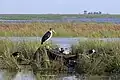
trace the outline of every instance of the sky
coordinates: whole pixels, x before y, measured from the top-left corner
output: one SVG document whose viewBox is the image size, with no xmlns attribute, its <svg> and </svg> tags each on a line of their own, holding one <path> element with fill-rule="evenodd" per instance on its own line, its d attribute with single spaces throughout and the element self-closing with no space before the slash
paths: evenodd
<svg viewBox="0 0 120 80">
<path fill-rule="evenodd" d="M 87 10 L 89 12 L 102 11 L 100 12 L 107 14 L 105 13 L 114 14 L 120 14 L 120 0 L 0 0 L 0 14 L 78 14 L 78 13 L 82 14 L 84 10 Z"/>
</svg>

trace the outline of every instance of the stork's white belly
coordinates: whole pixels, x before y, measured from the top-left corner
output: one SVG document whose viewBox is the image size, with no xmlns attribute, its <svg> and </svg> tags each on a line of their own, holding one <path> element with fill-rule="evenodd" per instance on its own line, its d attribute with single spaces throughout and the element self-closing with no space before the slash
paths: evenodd
<svg viewBox="0 0 120 80">
<path fill-rule="evenodd" d="M 50 31 L 51 35 L 50 36 L 46 41 L 50 40 L 50 38 L 51 38 L 53 34 L 52 35 L 52 31 Z"/>
</svg>

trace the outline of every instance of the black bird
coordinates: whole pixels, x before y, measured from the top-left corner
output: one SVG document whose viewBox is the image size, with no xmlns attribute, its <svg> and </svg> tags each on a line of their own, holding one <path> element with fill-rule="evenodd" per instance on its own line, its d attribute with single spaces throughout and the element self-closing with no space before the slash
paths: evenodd
<svg viewBox="0 0 120 80">
<path fill-rule="evenodd" d="M 14 54 L 13 52 L 11 56 L 15 57 L 19 57 L 20 52 L 14 52 Z"/>
<path fill-rule="evenodd" d="M 50 27 L 49 31 L 47 31 L 44 35 L 41 40 L 41 44 L 42 44 L 46 41 L 48 41 L 52 36 L 54 31 L 55 34 L 55 31 L 51 28 Z"/>
<path fill-rule="evenodd" d="M 63 48 L 59 48 L 59 52 L 62 53 L 64 52 L 64 49 Z"/>
<path fill-rule="evenodd" d="M 92 49 L 88 51 L 90 55 L 91 54 L 96 53 L 95 49 Z"/>
</svg>

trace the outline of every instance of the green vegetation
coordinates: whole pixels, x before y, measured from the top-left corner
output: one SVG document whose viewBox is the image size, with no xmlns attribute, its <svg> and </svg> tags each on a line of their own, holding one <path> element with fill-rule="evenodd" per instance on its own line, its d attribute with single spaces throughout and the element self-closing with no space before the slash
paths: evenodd
<svg viewBox="0 0 120 80">
<path fill-rule="evenodd" d="M 53 48 L 57 46 L 53 44 L 51 44 L 47 43 L 49 44 L 40 45 L 40 43 L 38 42 L 15 42 L 4 40 L 0 40 L 0 46 L 1 44 L 0 49 L 0 69 L 20 69 L 25 68 L 25 65 L 21 66 L 18 64 L 28 64 L 27 68 L 28 70 L 31 69 L 29 70 L 33 69 L 35 71 L 40 69 L 41 70 L 45 71 L 46 69 L 49 70 L 53 69 L 57 71 L 59 71 L 58 67 L 59 68 L 64 68 L 64 66 L 60 66 L 60 63 L 57 61 L 51 61 L 53 62 L 49 61 L 51 62 L 48 61 L 49 59 L 45 52 L 44 51 L 44 47 L 46 47 L 46 45 L 50 47 L 51 48 Z M 39 61 L 37 61 L 36 57 L 34 61 L 33 57 L 35 56 L 35 52 L 36 52 L 39 47 L 39 50 L 38 50 L 40 54 L 41 60 Z M 15 52 L 19 52 L 19 56 L 18 58 L 16 57 L 10 56 Z M 22 62 L 21 60 L 22 58 Z"/>
<path fill-rule="evenodd" d="M 93 37 L 97 38 L 100 37 L 104 38 L 109 37 L 120 37 L 120 26 L 119 24 L 103 23 L 84 23 L 80 22 L 82 23 L 26 23 L 8 24 L 1 23 L 0 26 L 0 36 L 42 36 L 50 27 L 54 28 L 56 32 L 57 33 L 52 36 L 59 37 Z"/>
<path fill-rule="evenodd" d="M 19 53 L 19 51 L 22 52 L 20 51 L 25 52 L 22 54 L 27 55 L 25 56 L 30 58 L 30 55 L 32 55 L 34 50 L 35 50 L 38 45 L 39 44 L 34 43 L 30 43 L 30 42 L 25 44 L 23 41 L 23 43 L 19 42 L 15 42 L 13 43 L 12 41 L 0 40 L 0 46 L 1 44 L 0 49 L 0 56 L 1 54 L 0 62 L 3 62 L 1 63 L 0 64 L 1 68 L 5 68 L 18 69 L 19 67 L 18 63 L 17 62 L 14 57 L 10 56 L 13 55 L 11 54 L 18 51 Z M 27 56 L 28 54 L 29 52 L 29 56 Z M 32 45 L 32 46 L 29 45 L 33 44 Z"/>
<path fill-rule="evenodd" d="M 120 44 L 119 40 L 118 42 L 112 42 L 96 41 L 82 41 L 84 42 L 79 42 L 79 44 L 77 45 L 73 45 L 72 48 L 72 53 L 74 54 L 78 53 L 79 55 L 78 63 L 76 67 L 76 71 L 81 74 L 93 74 L 97 75 L 96 74 L 100 75 L 107 74 L 116 73 L 120 73 Z M 88 50 L 92 50 L 90 49 L 95 49 L 96 51 L 97 52 L 93 54 L 89 54 L 88 51 Z"/>
<path fill-rule="evenodd" d="M 120 42 L 111 42 L 97 41 L 92 40 L 88 41 L 85 41 L 79 42 L 79 44 L 71 46 L 71 53 L 74 54 L 79 54 L 79 58 L 77 60 L 77 64 L 75 68 L 76 72 L 77 72 L 80 74 L 96 74 L 101 75 L 105 74 L 120 73 Z M 59 70 L 66 70 L 67 68 L 63 65 L 62 64 L 59 60 L 51 60 L 48 62 L 49 59 L 44 51 L 44 47 L 46 47 L 46 45 L 49 45 L 51 49 L 56 47 L 56 45 L 46 44 L 42 46 L 39 42 L 14 42 L 3 40 L 1 40 L 0 43 L 0 68 L 5 69 L 3 68 L 12 69 L 19 69 L 24 68 L 24 66 L 20 66 L 21 62 L 17 61 L 16 58 L 12 58 L 14 57 L 10 55 L 15 52 L 20 52 L 22 56 L 25 56 L 22 59 L 26 60 L 21 63 L 24 63 L 29 64 L 29 68 L 27 65 L 27 69 L 33 69 L 35 72 L 35 74 L 38 69 L 43 70 L 42 74 L 45 71 L 54 71 L 59 72 Z M 39 63 L 39 60 L 38 63 L 35 59 L 35 62 L 32 57 L 34 56 L 34 54 L 38 48 L 39 46 L 39 51 L 41 59 Z M 97 52 L 93 54 L 89 54 L 88 51 L 88 50 L 92 50 L 90 49 L 95 49 L 96 51 Z M 41 61 L 42 59 L 42 63 Z"/>
<path fill-rule="evenodd" d="M 57 19 L 71 18 L 120 18 L 120 15 L 116 15 L 104 14 L 91 14 L 87 15 L 83 14 L 0 14 L 0 19 L 5 20 L 34 20 L 45 19 L 49 20 L 47 19 L 54 19 L 52 20 Z"/>
</svg>

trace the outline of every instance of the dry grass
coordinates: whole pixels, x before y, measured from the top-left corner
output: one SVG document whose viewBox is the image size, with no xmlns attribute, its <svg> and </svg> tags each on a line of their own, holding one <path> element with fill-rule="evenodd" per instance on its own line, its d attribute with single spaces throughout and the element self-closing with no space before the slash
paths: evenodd
<svg viewBox="0 0 120 80">
<path fill-rule="evenodd" d="M 22 24 L 24 23 L 14 24 L 5 24 L 1 23 L 0 26 L 0 36 L 42 36 L 50 27 L 54 28 L 57 33 L 58 34 L 53 35 L 56 37 L 120 37 L 120 25 L 118 24 L 102 23 L 26 23 Z"/>
</svg>

